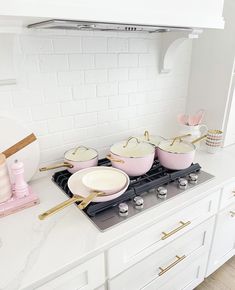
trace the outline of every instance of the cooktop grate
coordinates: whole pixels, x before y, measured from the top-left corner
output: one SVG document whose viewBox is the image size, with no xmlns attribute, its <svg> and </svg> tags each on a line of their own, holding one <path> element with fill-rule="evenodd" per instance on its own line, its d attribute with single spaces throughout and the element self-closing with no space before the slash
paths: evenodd
<svg viewBox="0 0 235 290">
<path fill-rule="evenodd" d="M 187 176 L 188 174 L 193 173 L 200 171 L 201 167 L 198 163 L 192 164 L 189 168 L 182 170 L 175 171 L 166 169 L 160 163 L 156 159 L 150 171 L 143 175 L 138 177 L 130 177 L 130 184 L 127 190 L 124 194 L 117 198 L 113 200 L 105 202 L 99 203 L 92 202 L 84 211 L 88 216 L 93 217 L 97 214 L 110 208 L 114 207 L 122 202 L 128 201 L 134 198 L 135 196 L 140 195 L 154 188 L 171 183 L 178 179 L 178 178 Z M 63 170 L 55 173 L 52 178 L 55 183 L 70 197 L 74 196 L 68 187 L 68 180 L 71 175 L 67 170 Z M 103 166 L 111 166 L 110 160 L 104 159 L 100 159 L 98 165 Z"/>
</svg>

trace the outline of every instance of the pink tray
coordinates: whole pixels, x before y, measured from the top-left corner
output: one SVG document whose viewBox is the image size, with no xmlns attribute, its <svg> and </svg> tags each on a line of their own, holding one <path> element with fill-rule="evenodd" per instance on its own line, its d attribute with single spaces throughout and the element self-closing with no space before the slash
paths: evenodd
<svg viewBox="0 0 235 290">
<path fill-rule="evenodd" d="M 29 186 L 29 190 L 30 194 L 28 196 L 20 198 L 13 197 L 5 202 L 1 203 L 0 204 L 0 218 L 14 213 L 27 208 L 30 207 L 40 203 L 38 196 L 34 193 L 32 191 L 30 187 Z"/>
</svg>

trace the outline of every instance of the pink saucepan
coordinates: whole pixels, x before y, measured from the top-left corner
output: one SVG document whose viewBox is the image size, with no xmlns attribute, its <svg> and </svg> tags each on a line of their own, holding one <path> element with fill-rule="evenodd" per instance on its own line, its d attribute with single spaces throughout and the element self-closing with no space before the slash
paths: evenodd
<svg viewBox="0 0 235 290">
<path fill-rule="evenodd" d="M 157 149 L 158 151 L 158 158 L 162 166 L 163 166 L 169 169 L 176 170 L 180 170 L 188 168 L 192 163 L 194 160 L 196 149 L 194 143 L 198 142 L 203 139 L 208 135 L 205 135 L 195 140 L 191 143 L 184 141 L 181 140 L 176 138 L 172 140 L 165 140 L 160 143 Z"/>
<path fill-rule="evenodd" d="M 64 162 L 62 163 L 49 166 L 43 167 L 38 170 L 43 171 L 45 171 L 62 167 L 66 167 L 67 169 L 70 173 L 74 173 L 82 169 L 97 166 L 98 162 L 98 153 L 95 149 L 84 147 L 86 146 L 79 146 L 79 147 L 71 149 L 65 152 L 64 157 Z"/>
<path fill-rule="evenodd" d="M 122 141 L 111 146 L 110 153 L 107 157 L 111 162 L 113 167 L 117 168 L 123 171 L 130 176 L 139 176 L 144 174 L 150 170 L 154 161 L 155 149 L 153 145 L 146 142 L 140 141 L 136 137 L 131 137 L 126 141 Z"/>
</svg>

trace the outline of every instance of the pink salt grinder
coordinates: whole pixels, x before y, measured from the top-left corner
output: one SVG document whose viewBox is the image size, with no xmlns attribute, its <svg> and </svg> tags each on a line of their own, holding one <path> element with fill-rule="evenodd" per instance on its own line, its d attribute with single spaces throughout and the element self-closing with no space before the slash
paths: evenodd
<svg viewBox="0 0 235 290">
<path fill-rule="evenodd" d="M 14 177 L 14 181 L 15 181 L 13 188 L 15 197 L 20 198 L 24 197 L 29 195 L 29 188 L 27 183 L 25 182 L 24 177 L 24 166 L 23 162 L 19 162 L 18 160 L 15 160 L 11 167 L 12 173 Z"/>
</svg>

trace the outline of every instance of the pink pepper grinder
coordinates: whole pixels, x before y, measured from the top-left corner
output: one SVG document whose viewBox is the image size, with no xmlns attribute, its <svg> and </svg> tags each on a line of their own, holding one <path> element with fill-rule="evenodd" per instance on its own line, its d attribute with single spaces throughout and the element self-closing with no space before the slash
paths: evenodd
<svg viewBox="0 0 235 290">
<path fill-rule="evenodd" d="M 13 174 L 15 183 L 14 184 L 14 194 L 17 198 L 21 198 L 26 196 L 29 195 L 29 188 L 27 183 L 25 182 L 24 177 L 24 166 L 23 162 L 19 162 L 18 160 L 15 160 L 11 167 L 12 173 Z"/>
</svg>

